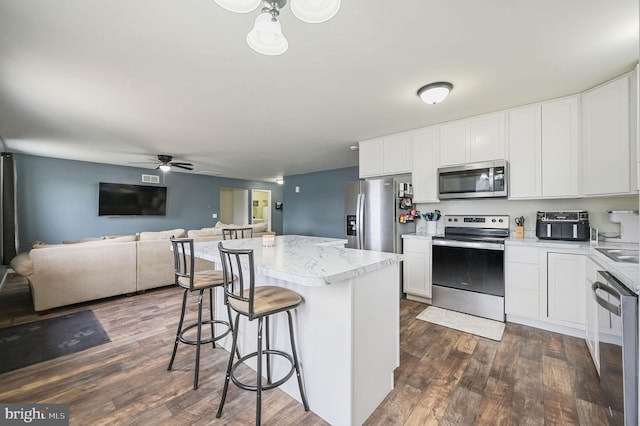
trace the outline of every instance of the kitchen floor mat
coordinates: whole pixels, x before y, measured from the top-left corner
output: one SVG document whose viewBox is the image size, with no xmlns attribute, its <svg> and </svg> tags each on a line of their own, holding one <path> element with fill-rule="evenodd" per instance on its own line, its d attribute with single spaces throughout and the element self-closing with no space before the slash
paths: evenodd
<svg viewBox="0 0 640 426">
<path fill-rule="evenodd" d="M 475 316 L 439 308 L 440 307 L 429 306 L 416 317 L 417 319 L 454 329 L 460 331 L 469 333 L 497 341 L 501 341 L 505 327 L 504 323 Z"/>
</svg>

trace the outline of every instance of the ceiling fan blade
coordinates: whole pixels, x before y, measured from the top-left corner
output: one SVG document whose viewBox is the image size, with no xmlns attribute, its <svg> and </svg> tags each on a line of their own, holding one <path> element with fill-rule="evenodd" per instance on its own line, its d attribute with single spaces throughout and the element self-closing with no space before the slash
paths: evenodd
<svg viewBox="0 0 640 426">
<path fill-rule="evenodd" d="M 181 168 L 187 170 L 193 170 L 193 165 L 189 163 L 171 163 L 169 164 L 173 167 Z"/>
</svg>

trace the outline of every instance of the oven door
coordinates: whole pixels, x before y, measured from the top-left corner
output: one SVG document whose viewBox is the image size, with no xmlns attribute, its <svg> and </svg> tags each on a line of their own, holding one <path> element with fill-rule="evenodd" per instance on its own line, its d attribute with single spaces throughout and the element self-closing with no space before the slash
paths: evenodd
<svg viewBox="0 0 640 426">
<path fill-rule="evenodd" d="M 505 290 L 504 269 L 504 246 L 500 244 L 491 244 L 455 241 L 442 239 L 433 241 L 432 252 L 433 259 L 432 268 L 432 283 L 436 285 L 490 295 L 504 297 Z"/>
</svg>

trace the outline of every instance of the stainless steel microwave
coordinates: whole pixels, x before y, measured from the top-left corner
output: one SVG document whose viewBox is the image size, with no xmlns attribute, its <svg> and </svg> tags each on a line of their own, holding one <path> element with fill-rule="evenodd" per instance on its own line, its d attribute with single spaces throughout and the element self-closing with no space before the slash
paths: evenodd
<svg viewBox="0 0 640 426">
<path fill-rule="evenodd" d="M 493 161 L 440 168 L 438 170 L 438 199 L 482 198 L 497 197 L 506 197 L 508 193 L 508 166 L 507 162 L 503 160 Z"/>
</svg>

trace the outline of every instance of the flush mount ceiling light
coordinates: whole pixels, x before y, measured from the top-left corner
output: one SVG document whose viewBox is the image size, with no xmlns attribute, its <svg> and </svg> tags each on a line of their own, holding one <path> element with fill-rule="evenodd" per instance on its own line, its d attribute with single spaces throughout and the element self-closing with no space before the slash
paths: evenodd
<svg viewBox="0 0 640 426">
<path fill-rule="evenodd" d="M 280 55 L 288 49 L 288 41 L 282 32 L 280 23 L 278 19 L 282 8 L 287 4 L 287 0 L 215 0 L 220 6 L 227 10 L 238 13 L 245 13 L 253 11 L 261 2 L 263 5 L 260 15 L 256 18 L 254 27 L 246 37 L 247 42 L 252 49 L 259 53 L 266 55 Z M 291 0 L 291 9 L 294 16 L 306 23 L 322 23 L 336 15 L 340 7 L 341 0 Z"/>
<path fill-rule="evenodd" d="M 444 82 L 437 82 L 426 85 L 422 87 L 418 90 L 417 94 L 425 103 L 432 104 L 437 104 L 441 102 L 446 98 L 453 87 L 452 83 Z"/>
</svg>

